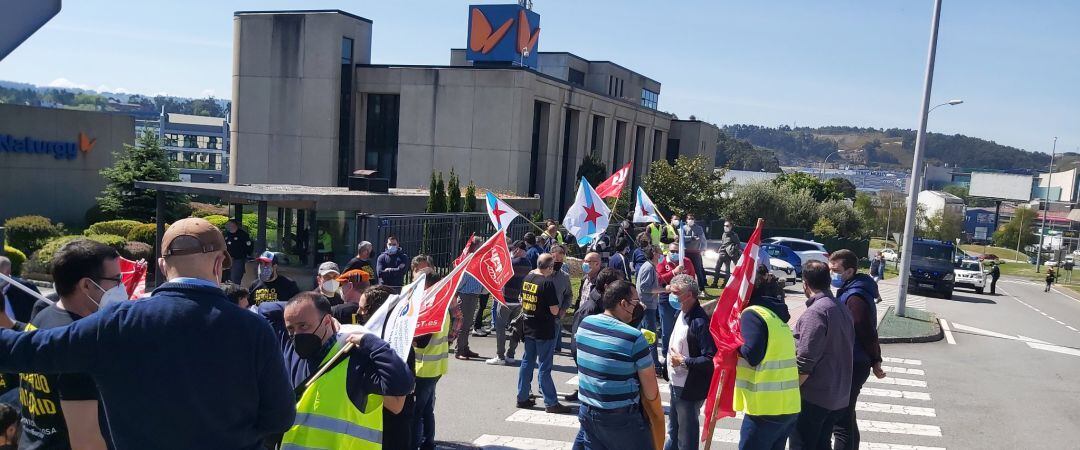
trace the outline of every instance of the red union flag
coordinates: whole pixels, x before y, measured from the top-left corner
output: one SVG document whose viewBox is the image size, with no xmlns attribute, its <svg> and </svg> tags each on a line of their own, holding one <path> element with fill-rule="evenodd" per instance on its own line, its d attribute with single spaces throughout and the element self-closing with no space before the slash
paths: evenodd
<svg viewBox="0 0 1080 450">
<path fill-rule="evenodd" d="M 705 422 L 703 423 L 702 442 L 711 442 L 712 433 L 718 418 L 734 416 L 734 398 L 735 376 L 739 348 L 743 343 L 739 322 L 741 313 L 753 292 L 758 262 L 769 255 L 760 251 L 761 236 L 764 220 L 758 219 L 757 226 L 748 241 L 741 257 L 718 301 L 710 323 L 710 330 L 718 350 L 713 360 L 714 368 L 708 396 L 705 405 Z"/>
<path fill-rule="evenodd" d="M 133 261 L 120 257 L 121 277 L 121 281 L 124 286 L 129 297 L 129 299 L 134 300 L 145 296 L 145 282 L 147 270 L 147 264 L 145 260 Z"/>
<path fill-rule="evenodd" d="M 420 311 L 414 336 L 417 337 L 428 334 L 435 333 L 440 331 L 446 318 L 448 309 L 451 301 L 455 296 L 459 284 L 464 273 L 464 266 L 459 265 L 440 281 L 425 293 L 420 307 Z"/>
<path fill-rule="evenodd" d="M 478 248 L 466 266 L 465 270 L 484 286 L 487 291 L 501 303 L 505 303 L 502 291 L 503 286 L 513 277 L 513 271 L 511 264 L 511 258 L 506 241 L 505 230 L 500 230 L 486 242 Z"/>
<path fill-rule="evenodd" d="M 459 256 L 453 262 L 453 266 L 456 267 L 462 263 L 467 257 L 469 253 L 468 251 L 474 237 L 476 233 L 472 233 L 466 241 L 466 243 L 461 252 Z"/>
<path fill-rule="evenodd" d="M 602 198 L 619 197 L 628 177 L 632 162 L 630 162 L 615 172 L 605 181 L 596 187 L 595 192 Z"/>
</svg>

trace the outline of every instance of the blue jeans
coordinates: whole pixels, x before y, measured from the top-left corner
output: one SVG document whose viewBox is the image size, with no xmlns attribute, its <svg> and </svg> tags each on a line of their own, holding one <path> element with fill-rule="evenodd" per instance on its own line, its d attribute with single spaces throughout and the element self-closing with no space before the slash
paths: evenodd
<svg viewBox="0 0 1080 450">
<path fill-rule="evenodd" d="M 757 416 L 746 415 L 743 420 L 740 432 L 739 450 L 784 450 L 789 436 L 793 430 L 799 414 L 787 414 L 789 415 Z"/>
<path fill-rule="evenodd" d="M 667 295 L 662 295 L 658 302 L 658 309 L 660 320 L 662 339 L 662 346 L 660 351 L 666 359 L 668 346 L 678 313 L 670 304 Z"/>
<path fill-rule="evenodd" d="M 832 448 L 831 442 L 833 428 L 842 410 L 828 410 L 803 399 L 801 403 L 801 411 L 798 415 L 794 429 L 790 435 L 789 446 L 790 450 L 827 450 Z"/>
<path fill-rule="evenodd" d="M 522 403 L 529 399 L 534 368 L 539 367 L 539 383 L 545 406 L 549 407 L 558 404 L 556 389 L 551 375 L 555 344 L 555 340 L 538 340 L 531 337 L 525 337 L 524 341 L 525 351 L 519 370 L 517 400 Z"/>
<path fill-rule="evenodd" d="M 640 409 L 636 408 L 630 412 L 613 413 L 601 411 L 582 404 L 579 408 L 580 429 L 573 445 L 573 450 L 652 450 L 652 435 Z"/>
<path fill-rule="evenodd" d="M 672 386 L 671 391 L 669 415 L 667 425 L 668 437 L 665 443 L 664 450 L 697 450 L 699 443 L 700 423 L 698 417 L 704 400 L 694 401 L 684 400 L 680 398 L 683 388 Z"/>
<path fill-rule="evenodd" d="M 415 377 L 415 411 L 413 417 L 413 423 L 414 441 L 411 449 L 430 450 L 435 450 L 435 419 L 434 415 L 435 389 L 440 377 L 431 378 Z"/>
<path fill-rule="evenodd" d="M 640 326 L 640 329 L 653 331 L 653 333 L 657 333 L 657 309 L 646 309 L 645 314 Z M 657 368 L 661 368 L 658 357 L 658 347 L 661 342 L 656 342 L 650 346 L 651 348 L 651 352 L 654 364 Z"/>
</svg>

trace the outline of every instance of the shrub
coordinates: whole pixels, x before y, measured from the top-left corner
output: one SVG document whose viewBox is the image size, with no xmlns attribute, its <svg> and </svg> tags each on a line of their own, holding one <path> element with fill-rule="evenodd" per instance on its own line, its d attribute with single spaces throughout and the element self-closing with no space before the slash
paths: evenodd
<svg viewBox="0 0 1080 450">
<path fill-rule="evenodd" d="M 7 234 L 7 240 L 10 245 L 21 250 L 25 253 L 31 253 L 39 249 L 50 239 L 60 234 L 61 226 L 55 225 L 46 217 L 34 215 L 9 218 L 4 224 Z"/>
<path fill-rule="evenodd" d="M 56 252 L 66 244 L 74 240 L 86 237 L 78 235 L 67 235 L 53 238 L 49 240 L 38 250 L 31 255 L 28 261 L 27 268 L 29 272 L 45 274 L 51 274 L 51 262 Z"/>
<path fill-rule="evenodd" d="M 249 213 L 242 216 L 242 228 L 252 236 L 257 235 L 258 223 L 258 218 L 257 213 Z M 276 220 L 271 220 L 268 216 L 266 224 L 268 230 L 272 230 L 277 228 L 277 224 Z"/>
<path fill-rule="evenodd" d="M 208 221 L 215 226 L 223 230 L 226 222 L 230 219 L 223 215 L 218 215 L 210 215 L 203 218 Z"/>
<path fill-rule="evenodd" d="M 103 234 L 121 236 L 127 236 L 133 228 L 141 224 L 140 222 L 129 220 L 115 220 L 95 223 L 83 232 L 87 236 Z"/>
<path fill-rule="evenodd" d="M 213 215 L 217 215 L 228 216 L 228 206 L 197 202 L 191 202 L 190 204 L 192 211 L 191 216 L 203 218 Z"/>
<path fill-rule="evenodd" d="M 155 245 L 156 237 L 156 233 L 157 229 L 155 224 L 149 223 L 151 224 L 139 224 L 133 227 L 126 236 L 128 241 L 134 241 L 144 243 L 151 246 Z M 166 230 L 168 227 L 166 224 Z"/>
<path fill-rule="evenodd" d="M 837 228 L 829 218 L 820 217 L 813 227 L 812 232 L 817 238 L 824 239 L 835 238 L 838 234 Z"/>
<path fill-rule="evenodd" d="M 91 240 L 105 244 L 115 249 L 119 252 L 123 249 L 125 244 L 128 242 L 126 238 L 122 236 L 107 234 L 94 234 L 85 237 Z"/>
<path fill-rule="evenodd" d="M 153 250 L 152 246 L 142 242 L 132 241 L 128 241 L 120 251 L 121 256 L 130 260 L 136 261 L 141 260 L 145 260 L 149 261 L 153 260 Z"/>
<path fill-rule="evenodd" d="M 21 274 L 21 269 L 27 258 L 23 252 L 16 248 L 4 244 L 3 249 L 4 254 L 11 262 L 11 273 L 16 276 Z"/>
</svg>

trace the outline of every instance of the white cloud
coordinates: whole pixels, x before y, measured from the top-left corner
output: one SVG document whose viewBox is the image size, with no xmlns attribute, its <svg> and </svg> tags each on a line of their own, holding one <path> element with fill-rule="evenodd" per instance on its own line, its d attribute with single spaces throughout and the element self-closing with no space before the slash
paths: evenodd
<svg viewBox="0 0 1080 450">
<path fill-rule="evenodd" d="M 47 87 L 66 88 L 90 89 L 90 87 L 86 85 L 80 84 L 75 83 L 65 78 L 57 78 L 49 83 Z"/>
<path fill-rule="evenodd" d="M 203 98 L 215 96 L 215 90 L 213 89 L 204 89 L 200 94 L 200 98 Z"/>
<path fill-rule="evenodd" d="M 130 94 L 130 91 L 125 88 L 119 87 L 114 88 L 103 84 L 96 87 L 95 90 L 101 93 L 105 93 L 106 92 L 110 93 L 125 94 Z"/>
</svg>

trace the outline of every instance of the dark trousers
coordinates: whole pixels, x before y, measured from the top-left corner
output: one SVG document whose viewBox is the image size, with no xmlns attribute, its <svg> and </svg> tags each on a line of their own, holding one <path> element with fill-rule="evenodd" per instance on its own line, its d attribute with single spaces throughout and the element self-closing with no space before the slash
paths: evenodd
<svg viewBox="0 0 1080 450">
<path fill-rule="evenodd" d="M 737 257 L 731 257 L 727 256 L 723 253 L 721 253 L 718 258 L 714 270 L 714 277 L 713 286 L 717 285 L 720 279 L 721 268 L 724 267 L 725 279 L 730 278 L 732 266 L 737 262 Z"/>
<path fill-rule="evenodd" d="M 794 428 L 799 414 L 789 414 L 787 415 L 761 416 L 745 415 L 741 426 L 739 448 L 741 450 L 784 450 L 789 436 Z"/>
<path fill-rule="evenodd" d="M 609 412 L 592 408 L 583 403 L 579 408 L 578 416 L 580 425 L 579 431 L 572 448 L 576 450 L 643 450 L 652 448 L 652 438 L 649 426 L 639 408 L 631 408 L 624 412 Z"/>
<path fill-rule="evenodd" d="M 833 428 L 834 441 L 833 446 L 834 450 L 855 450 L 859 448 L 860 438 L 856 416 L 856 403 L 861 390 L 871 373 L 871 366 L 869 362 L 855 362 L 853 367 L 849 406 L 839 411 L 836 423 Z"/>
<path fill-rule="evenodd" d="M 696 278 L 699 288 L 704 289 L 707 283 L 705 272 L 703 265 L 702 254 L 698 252 L 685 251 L 685 255 L 690 261 L 694 268 Z"/>
<path fill-rule="evenodd" d="M 400 413 L 394 414 L 387 410 L 383 410 L 383 435 L 382 448 L 385 450 L 415 450 L 414 442 L 414 428 L 413 428 L 416 399 L 415 394 L 410 394 L 405 397 L 405 402 Z"/>
<path fill-rule="evenodd" d="M 992 279 L 990 287 L 990 293 L 992 294 L 996 294 L 996 284 L 998 280 L 998 277 L 992 277 Z"/>
<path fill-rule="evenodd" d="M 417 377 L 415 381 L 415 395 L 416 399 L 415 410 L 413 417 L 413 434 L 415 441 L 412 446 L 413 449 L 426 450 L 435 450 L 435 423 L 434 410 L 436 385 L 440 377 L 429 378 Z"/>
<path fill-rule="evenodd" d="M 476 310 L 475 321 L 474 319 L 473 328 L 475 330 L 483 330 L 483 323 L 484 311 L 487 307 L 490 295 L 485 293 L 479 296 L 479 304 Z"/>
<path fill-rule="evenodd" d="M 801 403 L 801 411 L 796 422 L 795 429 L 790 438 L 788 447 L 792 450 L 830 450 L 832 431 L 840 410 L 829 410 L 804 400 Z"/>
</svg>

